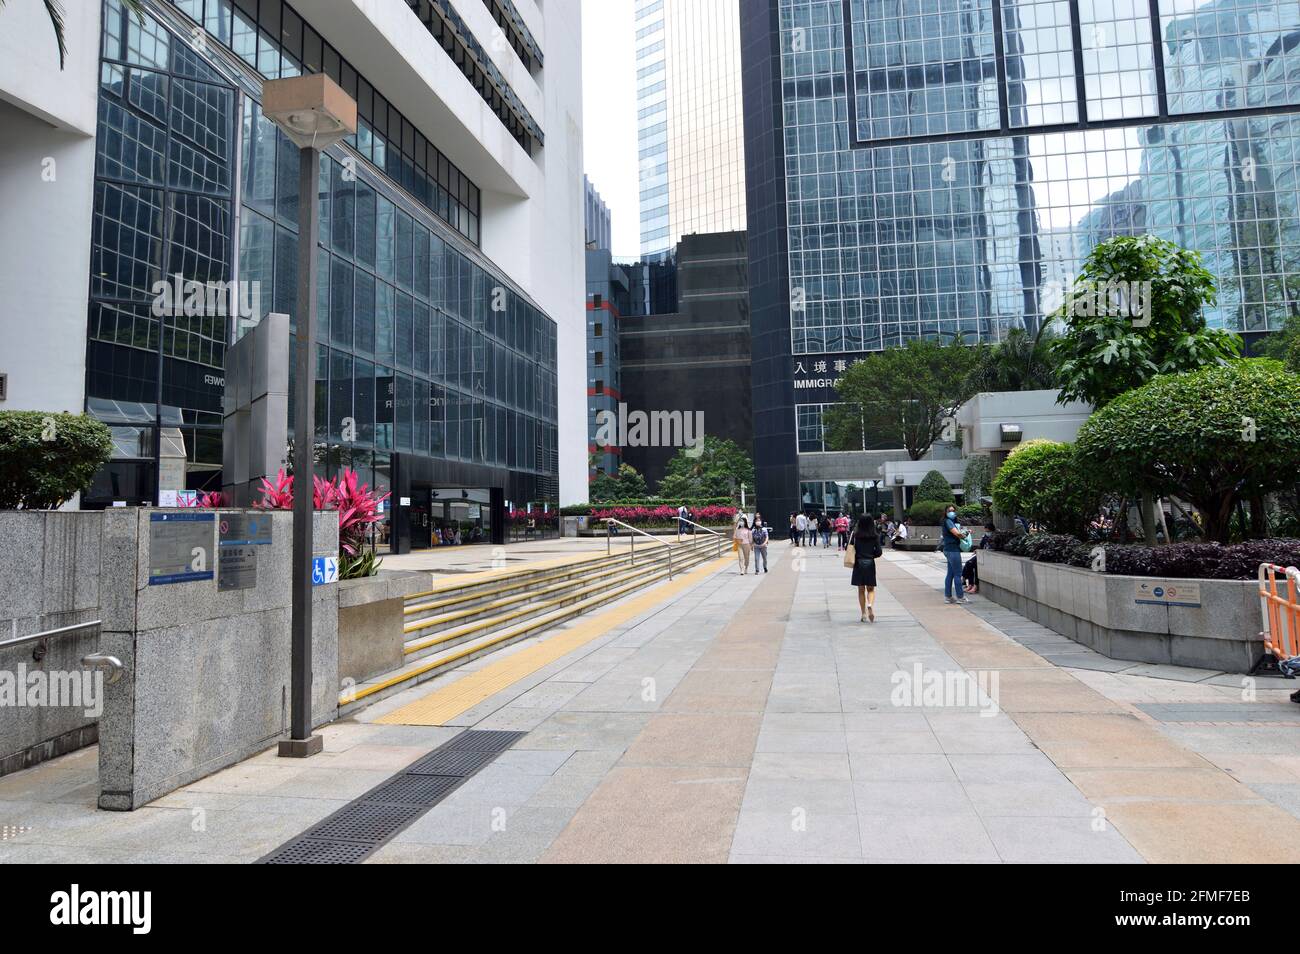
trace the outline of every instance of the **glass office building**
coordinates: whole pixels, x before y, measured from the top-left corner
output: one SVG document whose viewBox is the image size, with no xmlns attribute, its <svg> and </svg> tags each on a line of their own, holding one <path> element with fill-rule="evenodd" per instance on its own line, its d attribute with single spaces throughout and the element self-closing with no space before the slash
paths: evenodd
<svg viewBox="0 0 1300 954">
<path fill-rule="evenodd" d="M 637 0 L 635 15 L 641 246 L 642 257 L 671 251 L 683 235 L 743 230 L 745 226 L 744 151 L 741 103 L 738 6 L 735 0 Z"/>
<path fill-rule="evenodd" d="M 418 546 L 431 523 L 417 512 L 432 491 L 451 488 L 495 489 L 498 520 L 508 500 L 517 509 L 555 510 L 557 487 L 557 337 L 555 323 L 480 252 L 479 191 L 468 171 L 458 169 L 333 48 L 286 2 L 267 0 L 173 0 L 139 21 L 114 0 L 104 2 L 86 394 L 88 410 L 113 428 L 116 454 L 85 500 L 88 505 L 151 499 L 157 467 L 154 429 L 161 422 L 171 446 L 183 448 L 186 489 L 220 490 L 225 349 L 268 312 L 294 313 L 297 268 L 298 150 L 259 110 L 261 81 L 324 70 L 359 102 L 359 132 L 322 157 L 317 196 L 321 217 L 316 412 L 318 457 L 330 475 L 350 466 L 375 487 L 415 499 L 410 541 Z M 155 282 L 177 276 L 201 282 L 236 282 L 259 289 L 253 314 L 154 317 Z M 526 150 L 540 147 L 541 133 L 508 97 L 496 96 L 501 120 Z M 446 29 L 443 4 L 425 2 L 419 12 L 430 32 Z"/>
<path fill-rule="evenodd" d="M 755 406 L 760 493 L 794 503 L 798 478 L 797 448 L 818 443 L 814 408 L 835 402 L 833 375 L 801 377 L 798 368 L 844 361 L 918 337 L 996 340 L 1013 327 L 1037 328 L 1089 251 L 1110 236 L 1150 233 L 1202 252 L 1220 287 L 1219 302 L 1206 313 L 1210 323 L 1251 335 L 1267 333 L 1300 308 L 1300 155 L 1300 4 L 1273 0 L 741 0 L 755 347 Z"/>
</svg>

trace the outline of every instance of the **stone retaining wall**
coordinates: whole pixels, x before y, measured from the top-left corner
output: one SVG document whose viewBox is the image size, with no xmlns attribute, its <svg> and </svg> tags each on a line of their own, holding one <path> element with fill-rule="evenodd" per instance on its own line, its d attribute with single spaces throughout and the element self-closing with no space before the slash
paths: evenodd
<svg viewBox="0 0 1300 954">
<path fill-rule="evenodd" d="M 1044 563 L 989 550 L 979 550 L 978 561 L 981 594 L 1100 653 L 1116 659 L 1204 668 L 1237 673 L 1248 672 L 1263 652 L 1257 583 L 1250 581 L 1196 580 L 1155 580 L 1151 578 L 1104 574 L 1081 568 Z M 1137 585 L 1142 584 L 1199 585 L 1201 606 L 1151 605 L 1137 602 Z"/>
</svg>

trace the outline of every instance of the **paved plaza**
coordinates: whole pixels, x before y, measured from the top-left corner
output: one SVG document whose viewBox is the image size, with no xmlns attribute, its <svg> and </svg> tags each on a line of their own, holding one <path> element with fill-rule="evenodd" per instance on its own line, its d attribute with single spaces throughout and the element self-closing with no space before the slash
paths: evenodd
<svg viewBox="0 0 1300 954">
<path fill-rule="evenodd" d="M 876 624 L 859 623 L 855 594 L 835 549 L 799 551 L 777 542 L 769 574 L 741 576 L 733 564 L 714 563 L 581 646 L 474 703 L 440 725 L 413 724 L 431 697 L 565 632 L 521 642 L 325 727 L 325 754 L 299 763 L 265 752 L 127 814 L 97 811 L 94 748 L 0 779 L 0 862 L 254 862 L 469 727 L 527 734 L 372 856 L 369 863 L 538 862 L 1296 862 L 1300 858 L 1300 708 L 1286 700 L 1293 683 L 1111 661 L 981 598 L 964 608 L 943 603 L 938 558 L 890 553 L 882 562 Z"/>
</svg>

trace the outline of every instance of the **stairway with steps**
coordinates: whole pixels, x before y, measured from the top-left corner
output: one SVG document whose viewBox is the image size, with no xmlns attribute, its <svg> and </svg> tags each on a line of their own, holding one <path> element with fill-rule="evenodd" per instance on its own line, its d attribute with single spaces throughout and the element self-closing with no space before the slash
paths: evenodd
<svg viewBox="0 0 1300 954">
<path fill-rule="evenodd" d="M 447 580 L 429 591 L 406 598 L 404 664 L 400 669 L 352 687 L 340 696 L 340 715 L 345 715 L 523 639 L 536 636 L 571 619 L 669 579 L 669 554 L 673 578 L 730 551 L 730 541 L 703 534 L 688 542 L 637 546 L 634 557 L 626 552 L 485 575 L 467 581 Z"/>
</svg>

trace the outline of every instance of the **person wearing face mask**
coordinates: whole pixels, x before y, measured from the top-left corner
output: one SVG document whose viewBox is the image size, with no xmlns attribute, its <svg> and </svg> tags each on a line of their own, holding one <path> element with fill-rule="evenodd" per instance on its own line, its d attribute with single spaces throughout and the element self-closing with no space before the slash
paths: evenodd
<svg viewBox="0 0 1300 954">
<path fill-rule="evenodd" d="M 955 505 L 949 505 L 946 510 L 942 525 L 942 548 L 947 564 L 947 570 L 944 587 L 945 598 L 948 603 L 965 604 L 969 602 L 965 595 L 962 583 L 962 541 L 967 533 L 958 520 Z"/>
</svg>

